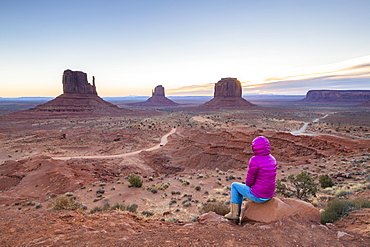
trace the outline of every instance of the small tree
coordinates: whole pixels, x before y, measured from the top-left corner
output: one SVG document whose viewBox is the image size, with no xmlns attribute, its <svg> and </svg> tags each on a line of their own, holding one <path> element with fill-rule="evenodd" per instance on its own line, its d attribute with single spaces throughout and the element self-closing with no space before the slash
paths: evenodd
<svg viewBox="0 0 370 247">
<path fill-rule="evenodd" d="M 334 186 L 334 182 L 333 181 L 329 176 L 328 174 L 324 175 L 323 175 L 319 177 L 319 181 L 322 188 L 325 188 Z"/>
<path fill-rule="evenodd" d="M 282 194 L 286 197 L 296 196 L 299 199 L 306 199 L 308 196 L 310 194 L 316 197 L 316 192 L 318 191 L 317 187 L 314 182 L 314 179 L 305 171 L 303 171 L 295 176 L 292 174 L 287 177 L 287 181 L 288 181 L 290 185 L 283 184 L 281 180 L 277 180 L 276 190 L 277 192 Z"/>
<path fill-rule="evenodd" d="M 140 176 L 133 174 L 129 175 L 129 176 L 128 180 L 130 184 L 129 187 L 141 187 L 143 182 L 141 178 L 140 177 Z"/>
</svg>

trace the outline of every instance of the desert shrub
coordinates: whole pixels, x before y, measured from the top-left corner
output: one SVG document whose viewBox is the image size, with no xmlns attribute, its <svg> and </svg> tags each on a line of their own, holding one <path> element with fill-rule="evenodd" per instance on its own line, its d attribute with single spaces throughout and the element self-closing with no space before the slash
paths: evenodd
<svg viewBox="0 0 370 247">
<path fill-rule="evenodd" d="M 54 210 L 76 210 L 81 208 L 82 207 L 82 203 L 76 201 L 66 196 L 60 196 L 56 198 L 50 203 L 49 207 Z"/>
<path fill-rule="evenodd" d="M 225 203 L 226 202 L 208 202 L 202 205 L 202 206 L 199 211 L 200 211 L 201 214 L 210 212 L 211 211 L 215 212 L 215 213 L 223 216 L 224 215 L 230 212 L 230 206 Z"/>
<path fill-rule="evenodd" d="M 277 180 L 276 187 L 276 192 L 281 194 L 285 196 L 286 197 L 290 197 L 294 196 L 298 198 L 299 199 L 307 199 L 307 198 L 310 194 L 314 196 L 316 196 L 317 188 L 316 184 L 314 183 L 314 179 L 305 171 L 304 171 L 299 174 L 295 175 L 291 174 L 287 178 L 288 185 L 283 183 L 282 184 L 282 180 Z"/>
<path fill-rule="evenodd" d="M 351 211 L 358 210 L 362 208 L 370 208 L 370 200 L 362 198 L 361 198 L 350 201 L 351 200 L 345 200 L 337 199 L 329 202 L 326 210 L 322 213 L 321 218 L 321 223 L 323 224 L 328 223 L 332 223 L 336 221 L 346 217 Z"/>
<path fill-rule="evenodd" d="M 319 182 L 322 188 L 325 188 L 334 186 L 334 182 L 333 181 L 329 176 L 328 174 L 324 175 L 323 175 L 319 177 Z"/>
<path fill-rule="evenodd" d="M 155 214 L 153 212 L 147 211 L 142 211 L 142 213 L 141 214 L 147 217 L 153 216 Z"/>
<path fill-rule="evenodd" d="M 129 175 L 129 176 L 128 180 L 130 184 L 129 187 L 141 187 L 143 182 L 141 178 L 140 177 L 140 176 L 133 174 Z"/>
<path fill-rule="evenodd" d="M 120 211 L 128 211 L 132 213 L 137 213 L 137 211 L 138 205 L 136 204 L 127 205 L 118 203 L 114 204 L 112 206 L 108 204 L 105 204 L 101 207 L 97 206 L 90 210 L 90 214 L 91 214 L 102 211 L 111 211 L 115 210 Z"/>
<path fill-rule="evenodd" d="M 322 213 L 321 218 L 321 223 L 324 224 L 328 223 L 332 223 L 338 220 L 347 216 L 349 212 L 355 210 L 354 204 L 347 200 L 336 200 L 330 201 L 326 210 Z"/>
</svg>

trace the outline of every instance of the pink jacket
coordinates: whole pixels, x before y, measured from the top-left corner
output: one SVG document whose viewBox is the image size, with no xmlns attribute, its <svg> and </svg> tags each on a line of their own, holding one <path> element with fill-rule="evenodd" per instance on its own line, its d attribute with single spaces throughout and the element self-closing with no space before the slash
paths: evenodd
<svg viewBox="0 0 370 247">
<path fill-rule="evenodd" d="M 266 137 L 260 136 L 252 140 L 252 148 L 254 152 L 255 156 L 250 159 L 248 171 L 246 177 L 246 185 L 251 187 L 251 192 L 255 197 L 267 199 L 273 197 L 276 185 L 276 178 L 277 162 L 274 157 L 270 153 L 270 145 L 269 141 Z"/>
</svg>

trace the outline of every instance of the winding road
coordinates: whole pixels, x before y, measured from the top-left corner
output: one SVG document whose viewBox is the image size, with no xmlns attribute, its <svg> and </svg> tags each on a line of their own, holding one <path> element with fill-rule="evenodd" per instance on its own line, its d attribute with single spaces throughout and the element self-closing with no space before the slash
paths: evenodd
<svg viewBox="0 0 370 247">
<path fill-rule="evenodd" d="M 171 135 L 176 132 L 176 128 L 173 128 L 171 131 L 163 136 L 162 137 L 160 143 L 150 148 L 146 149 L 144 149 L 128 153 L 119 154 L 115 155 L 106 155 L 86 156 L 74 156 L 56 157 L 52 157 L 53 159 L 58 160 L 66 160 L 75 158 L 88 159 L 98 159 L 115 158 L 119 158 L 137 154 L 143 151 L 152 151 L 158 149 L 163 146 L 167 144 L 168 140 L 167 138 Z"/>
<path fill-rule="evenodd" d="M 306 122 L 308 123 L 304 123 L 304 124 L 299 130 L 290 132 L 292 135 L 312 135 L 310 134 L 304 134 L 304 132 L 306 129 L 309 123 L 312 123 L 310 122 Z M 317 122 L 321 119 L 323 119 L 330 115 L 331 114 L 327 114 L 322 117 L 316 119 L 311 122 L 315 123 Z"/>
</svg>

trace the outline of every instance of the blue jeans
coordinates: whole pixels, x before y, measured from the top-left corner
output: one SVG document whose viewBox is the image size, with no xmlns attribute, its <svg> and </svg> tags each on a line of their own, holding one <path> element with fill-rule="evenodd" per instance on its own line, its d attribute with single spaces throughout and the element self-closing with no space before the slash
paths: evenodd
<svg viewBox="0 0 370 247">
<path fill-rule="evenodd" d="M 231 203 L 242 204 L 243 198 L 243 196 L 257 203 L 261 203 L 265 202 L 270 199 L 265 199 L 259 198 L 255 196 L 251 193 L 250 187 L 244 184 L 236 182 L 233 182 L 231 186 Z"/>
</svg>

